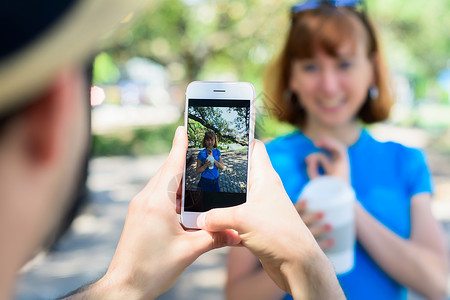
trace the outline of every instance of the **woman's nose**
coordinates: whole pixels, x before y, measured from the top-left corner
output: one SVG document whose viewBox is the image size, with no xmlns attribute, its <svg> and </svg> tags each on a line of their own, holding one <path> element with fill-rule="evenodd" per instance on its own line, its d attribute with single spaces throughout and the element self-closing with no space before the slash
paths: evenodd
<svg viewBox="0 0 450 300">
<path fill-rule="evenodd" d="M 340 89 L 340 85 L 339 74 L 334 69 L 330 68 L 326 68 L 322 70 L 321 74 L 320 83 L 320 87 L 325 96 L 332 97 L 337 93 L 338 93 Z"/>
</svg>

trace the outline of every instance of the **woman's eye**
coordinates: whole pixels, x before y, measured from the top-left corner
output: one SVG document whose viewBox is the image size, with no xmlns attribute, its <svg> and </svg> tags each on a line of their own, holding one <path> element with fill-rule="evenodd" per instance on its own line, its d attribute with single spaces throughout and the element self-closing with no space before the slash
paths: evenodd
<svg viewBox="0 0 450 300">
<path fill-rule="evenodd" d="M 343 61 L 339 63 L 339 69 L 345 70 L 350 68 L 352 66 L 351 62 L 347 61 Z"/>
<path fill-rule="evenodd" d="M 307 72 L 312 72 L 317 70 L 318 68 L 316 64 L 315 64 L 309 63 L 311 64 L 307 64 L 303 65 L 303 70 Z"/>
</svg>

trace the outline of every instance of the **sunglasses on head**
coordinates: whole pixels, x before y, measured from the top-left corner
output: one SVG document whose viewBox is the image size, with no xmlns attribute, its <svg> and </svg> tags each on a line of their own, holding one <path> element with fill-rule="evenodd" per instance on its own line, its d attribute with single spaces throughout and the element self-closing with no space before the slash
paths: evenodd
<svg viewBox="0 0 450 300">
<path fill-rule="evenodd" d="M 296 4 L 291 7 L 291 12 L 292 14 L 296 14 L 301 12 L 315 9 L 319 7 L 320 6 L 325 5 L 333 7 L 351 7 L 356 8 L 356 7 L 364 4 L 362 0 L 325 0 L 321 1 L 315 0 L 308 0 L 310 1 L 306 1 L 299 3 Z"/>
</svg>

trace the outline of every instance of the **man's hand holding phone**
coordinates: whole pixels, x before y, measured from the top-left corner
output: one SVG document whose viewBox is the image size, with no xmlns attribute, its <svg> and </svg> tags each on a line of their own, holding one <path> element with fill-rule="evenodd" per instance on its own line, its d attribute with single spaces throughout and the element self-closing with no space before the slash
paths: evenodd
<svg viewBox="0 0 450 300">
<path fill-rule="evenodd" d="M 259 141 L 255 141 L 252 154 L 252 159 L 249 177 L 249 190 L 248 201 L 244 204 L 235 207 L 214 209 L 201 215 L 199 223 L 200 227 L 211 232 L 229 229 L 236 230 L 241 238 L 241 244 L 249 249 L 261 262 L 265 270 L 280 288 L 289 293 L 296 299 L 345 299 L 331 264 L 319 247 L 311 233 L 301 219 L 286 193 L 282 183 L 271 164 L 263 143 Z"/>
<path fill-rule="evenodd" d="M 131 201 L 124 228 L 113 259 L 105 276 L 86 289 L 84 293 L 78 294 L 83 299 L 111 299 L 109 296 L 114 296 L 112 299 L 153 299 L 165 292 L 174 284 L 183 271 L 203 253 L 212 249 L 239 243 L 240 239 L 234 231 L 208 232 L 204 230 L 196 230 L 186 231 L 179 222 L 176 211 L 176 204 L 181 198 L 180 184 L 184 166 L 187 146 L 187 135 L 184 127 L 179 127 L 176 132 L 169 157 L 140 193 Z"/>
</svg>

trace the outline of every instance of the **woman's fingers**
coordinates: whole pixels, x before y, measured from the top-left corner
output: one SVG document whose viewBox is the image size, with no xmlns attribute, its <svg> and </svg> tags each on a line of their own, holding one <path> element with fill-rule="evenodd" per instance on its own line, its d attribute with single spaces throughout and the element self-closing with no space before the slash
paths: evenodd
<svg viewBox="0 0 450 300">
<path fill-rule="evenodd" d="M 310 179 L 316 178 L 323 175 L 319 173 L 319 167 L 322 167 L 326 175 L 336 176 L 350 182 L 350 167 L 347 148 L 344 144 L 330 137 L 323 137 L 316 140 L 314 143 L 316 147 L 326 150 L 329 153 L 319 152 L 313 153 L 306 157 L 305 161 L 307 165 L 307 173 Z"/>
<path fill-rule="evenodd" d="M 300 200 L 296 203 L 294 205 L 298 213 L 301 214 L 304 212 L 305 212 L 307 204 L 306 200 L 302 200 L 302 199 Z"/>
<path fill-rule="evenodd" d="M 326 250 L 330 248 L 335 245 L 335 240 L 331 238 L 323 240 L 318 240 L 317 242 L 321 249 L 325 251 Z"/>
<path fill-rule="evenodd" d="M 328 137 L 323 137 L 318 139 L 313 143 L 317 146 L 316 147 L 328 150 L 333 156 L 334 158 L 338 159 L 347 155 L 347 149 L 345 145 L 335 139 Z"/>
<path fill-rule="evenodd" d="M 332 230 L 332 226 L 329 224 L 324 224 L 320 222 L 324 216 L 324 212 L 309 212 L 307 209 L 307 204 L 306 200 L 301 200 L 295 204 L 295 208 L 301 217 L 303 221 L 315 238 L 316 240 L 326 233 Z"/>
<path fill-rule="evenodd" d="M 323 212 L 305 212 L 300 214 L 301 217 L 306 226 L 311 226 L 323 218 L 324 214 Z"/>
<path fill-rule="evenodd" d="M 331 160 L 326 156 L 326 154 L 319 152 L 318 152 L 308 155 L 305 159 L 307 166 L 307 173 L 310 179 L 313 179 L 318 177 L 322 175 L 319 172 L 319 167 L 322 167 L 325 172 L 325 174 L 330 174 L 333 172 L 333 168 Z"/>
<path fill-rule="evenodd" d="M 331 231 L 332 230 L 332 226 L 329 224 L 318 224 L 320 225 L 316 225 L 309 227 L 310 231 L 316 239 L 316 240 L 325 234 Z"/>
</svg>

